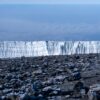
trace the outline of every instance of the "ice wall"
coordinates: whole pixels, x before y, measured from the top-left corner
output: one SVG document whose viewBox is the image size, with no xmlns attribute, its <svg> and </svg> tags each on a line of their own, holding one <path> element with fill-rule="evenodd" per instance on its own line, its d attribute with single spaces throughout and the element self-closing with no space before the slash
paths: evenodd
<svg viewBox="0 0 100 100">
<path fill-rule="evenodd" d="M 28 42 L 22 41 L 1 41 L 0 44 L 0 58 L 6 58 L 11 57 L 9 58 L 15 57 L 27 56 L 26 57 L 34 56 L 32 57 L 36 56 L 57 55 L 64 55 L 79 54 L 97 53 L 100 53 L 100 41 L 32 41 L 30 42 L 26 41 Z"/>
</svg>

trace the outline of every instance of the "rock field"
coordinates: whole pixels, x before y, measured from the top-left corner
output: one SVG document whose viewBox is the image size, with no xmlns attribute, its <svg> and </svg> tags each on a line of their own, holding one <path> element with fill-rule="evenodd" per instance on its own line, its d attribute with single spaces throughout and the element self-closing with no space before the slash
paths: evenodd
<svg viewBox="0 0 100 100">
<path fill-rule="evenodd" d="M 4 59 L 0 59 L 0 100 L 90 100 L 88 92 L 89 92 L 91 86 L 95 84 L 100 84 L 100 54 L 80 54 L 82 55 L 59 56 L 55 56 L 35 57 L 28 57 L 14 58 Z"/>
</svg>

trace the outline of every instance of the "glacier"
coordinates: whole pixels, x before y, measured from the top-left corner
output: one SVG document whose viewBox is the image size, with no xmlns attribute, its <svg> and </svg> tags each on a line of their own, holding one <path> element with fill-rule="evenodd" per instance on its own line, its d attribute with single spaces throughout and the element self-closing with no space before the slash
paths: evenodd
<svg viewBox="0 0 100 100">
<path fill-rule="evenodd" d="M 80 54 L 98 53 L 100 53 L 100 41 L 1 41 L 0 44 L 0 58 L 7 58 L 22 57 L 22 56 L 29 57 L 45 56 L 56 55 L 65 55 Z"/>
</svg>

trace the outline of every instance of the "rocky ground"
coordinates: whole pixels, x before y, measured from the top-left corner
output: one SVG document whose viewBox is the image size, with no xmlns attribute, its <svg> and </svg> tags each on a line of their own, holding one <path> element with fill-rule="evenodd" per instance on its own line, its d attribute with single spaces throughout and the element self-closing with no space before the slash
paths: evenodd
<svg viewBox="0 0 100 100">
<path fill-rule="evenodd" d="M 54 56 L 38 57 L 32 58 L 34 57 L 25 57 L 9 59 L 0 59 L 0 100 L 89 100 L 88 95 L 89 97 L 88 92 L 90 88 L 93 84 L 99 84 L 100 82 L 100 54 L 91 54 L 85 55 L 87 54 L 84 54 L 80 55 L 60 56 Z"/>
</svg>

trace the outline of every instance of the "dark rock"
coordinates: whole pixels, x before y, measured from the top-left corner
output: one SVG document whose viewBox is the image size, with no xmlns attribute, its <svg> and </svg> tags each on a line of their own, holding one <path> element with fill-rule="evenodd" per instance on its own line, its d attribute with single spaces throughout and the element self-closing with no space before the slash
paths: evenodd
<svg viewBox="0 0 100 100">
<path fill-rule="evenodd" d="M 68 96 L 67 100 L 68 99 L 69 100 L 69 97 L 75 97 L 75 95 L 76 94 L 72 91 L 77 90 L 81 95 L 82 90 L 85 91 L 85 94 L 88 94 L 89 89 L 88 87 L 94 83 L 97 83 L 100 77 L 100 64 L 99 57 L 95 54 L 91 54 L 87 55 L 83 54 L 84 55 L 78 55 L 62 56 L 36 57 L 27 57 L 7 59 L 0 59 L 0 94 L 1 98 L 2 96 L 6 97 L 7 95 L 16 94 L 21 96 L 22 95 L 26 95 L 25 100 L 33 99 L 40 100 L 45 100 L 44 96 L 48 98 L 48 96 L 60 96 L 61 98 L 61 100 L 66 100 L 66 96 Z M 83 80 L 87 86 L 82 85 L 81 83 L 77 83 L 80 79 L 84 79 Z M 9 99 L 11 98 L 7 98 L 4 100 Z M 90 76 L 87 78 L 85 77 Z M 42 97 L 39 96 L 42 95 Z M 78 96 L 76 96 L 76 97 L 80 97 Z M 75 84 L 75 88 L 74 86 Z"/>
</svg>

